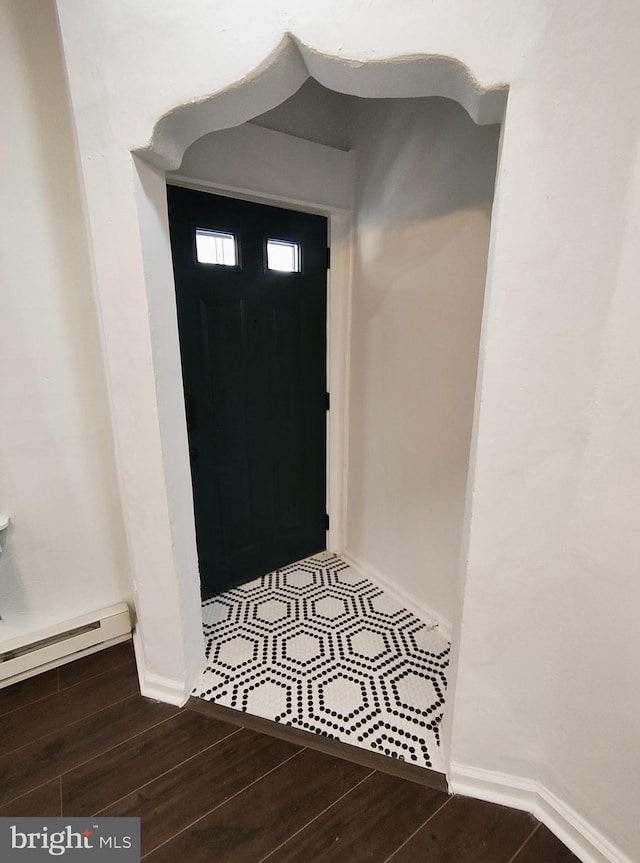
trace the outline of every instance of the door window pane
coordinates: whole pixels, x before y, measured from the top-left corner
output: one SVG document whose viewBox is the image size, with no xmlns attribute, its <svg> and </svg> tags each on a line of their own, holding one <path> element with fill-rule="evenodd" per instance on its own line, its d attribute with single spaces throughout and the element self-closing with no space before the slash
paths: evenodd
<svg viewBox="0 0 640 863">
<path fill-rule="evenodd" d="M 196 233 L 196 249 L 197 259 L 199 263 L 215 264 L 227 266 L 237 266 L 237 250 L 236 239 L 233 234 L 197 228 Z"/>
<path fill-rule="evenodd" d="M 300 272 L 300 247 L 298 244 L 281 240 L 267 239 L 267 265 L 268 269 L 284 272 Z"/>
</svg>

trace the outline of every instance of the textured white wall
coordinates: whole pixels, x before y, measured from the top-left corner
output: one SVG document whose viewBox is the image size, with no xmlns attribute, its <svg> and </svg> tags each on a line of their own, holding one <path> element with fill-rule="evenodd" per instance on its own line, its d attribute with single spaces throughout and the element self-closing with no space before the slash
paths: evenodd
<svg viewBox="0 0 640 863">
<path fill-rule="evenodd" d="M 640 799 L 640 751 L 634 742 L 640 729 L 640 630 L 631 618 L 640 601 L 640 462 L 632 439 L 640 434 L 640 385 L 637 370 L 639 328 L 637 171 L 640 107 L 630 83 L 640 72 L 636 43 L 640 29 L 640 6 L 625 2 L 613 9 L 594 2 L 554 9 L 541 3 L 509 98 L 497 191 L 479 405 L 473 494 L 469 502 L 470 532 L 453 722 L 452 764 L 534 779 L 570 806 L 607 849 L 607 859 L 640 859 L 636 800 Z"/>
<path fill-rule="evenodd" d="M 352 317 L 347 550 L 354 559 L 374 569 L 435 613 L 448 630 L 454 617 L 477 368 L 498 136 L 498 126 L 476 126 L 459 104 L 444 99 L 416 100 L 360 100 L 353 125 L 356 157 L 356 229 Z"/>
<path fill-rule="evenodd" d="M 345 152 L 274 130 L 246 124 L 206 135 L 189 147 L 176 174 L 182 177 L 219 184 L 230 188 L 247 189 L 252 192 L 285 200 L 311 202 L 318 207 L 351 209 L 353 190 L 352 160 Z"/>
<path fill-rule="evenodd" d="M 2 271 L 0 297 L 0 509 L 10 514 L 12 525 L 2 536 L 0 562 L 0 640 L 131 598 L 127 569 L 98 328 L 62 60 L 60 54 L 54 3 L 43 0 L 24 4 L 21 0 L 4 0 L 0 5 L 0 121 L 3 131 L 1 167 L 0 256 Z"/>
<path fill-rule="evenodd" d="M 315 51 L 306 55 L 315 69 L 321 52 L 346 59 L 335 79 L 366 81 L 369 60 L 425 54 L 456 58 L 466 64 L 483 87 L 510 84 L 492 226 L 472 464 L 473 474 L 466 515 L 468 533 L 453 670 L 451 748 L 455 777 L 473 770 L 543 785 L 572 808 L 582 830 L 613 844 L 608 859 L 639 859 L 640 843 L 633 801 L 639 798 L 640 752 L 637 746 L 640 705 L 640 628 L 628 619 L 638 600 L 640 468 L 633 442 L 639 438 L 637 358 L 637 221 L 632 197 L 640 124 L 638 32 L 640 12 L 637 2 L 513 0 L 443 0 L 361 4 L 358 0 L 205 2 L 201 0 L 138 0 L 124 4 L 58 0 L 89 214 L 102 319 L 107 337 L 109 374 L 133 565 L 144 602 L 177 577 L 163 550 L 170 541 L 165 502 L 149 327 L 129 149 L 150 144 L 154 125 L 165 112 L 251 79 L 238 95 L 257 114 L 268 109 L 254 73 L 290 31 Z M 184 580 L 180 609 L 156 623 L 150 635 L 159 669 L 170 667 L 186 626 L 197 625 L 197 610 Z M 299 67 L 285 80 L 274 72 L 269 92 L 290 95 L 300 83 Z M 434 63 L 408 82 L 430 88 Z M 228 111 L 236 89 L 219 102 Z"/>
</svg>

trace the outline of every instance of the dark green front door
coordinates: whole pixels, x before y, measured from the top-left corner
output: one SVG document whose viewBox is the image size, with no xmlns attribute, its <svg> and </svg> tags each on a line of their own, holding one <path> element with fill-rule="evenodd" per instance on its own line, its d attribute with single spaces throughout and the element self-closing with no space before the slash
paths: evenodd
<svg viewBox="0 0 640 863">
<path fill-rule="evenodd" d="M 197 535 L 202 592 L 204 598 L 326 548 L 326 308 L 327 224 L 323 217 L 261 205 L 169 185 L 168 202 Z"/>
</svg>

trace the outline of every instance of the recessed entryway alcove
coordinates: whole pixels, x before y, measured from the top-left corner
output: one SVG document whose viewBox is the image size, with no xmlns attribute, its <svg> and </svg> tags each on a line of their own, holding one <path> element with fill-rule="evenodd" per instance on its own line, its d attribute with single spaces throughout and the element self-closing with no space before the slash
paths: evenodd
<svg viewBox="0 0 640 863">
<path fill-rule="evenodd" d="M 187 149 L 179 170 L 167 173 L 168 182 L 246 196 L 327 214 L 333 225 L 329 339 L 332 349 L 331 390 L 334 401 L 330 446 L 330 548 L 398 591 L 408 603 L 436 616 L 447 635 L 451 633 L 468 461 L 499 127 L 476 125 L 459 104 L 443 98 L 369 99 L 332 92 L 310 78 L 293 96 L 279 106 L 237 127 L 203 136 Z"/>
<path fill-rule="evenodd" d="M 317 54 L 288 40 L 255 77 L 218 96 L 180 108 L 158 122 L 151 146 L 135 155 L 141 235 L 148 271 L 146 275 L 168 500 L 177 555 L 183 554 L 183 566 L 177 565 L 184 627 L 199 626 L 199 602 L 186 441 L 164 192 L 165 179 L 322 213 L 330 218 L 333 257 L 329 296 L 329 382 L 333 399 L 329 436 L 329 497 L 332 520 L 330 548 L 404 600 L 407 606 L 436 617 L 448 635 L 457 616 L 458 561 L 464 534 L 465 495 L 474 410 L 476 377 L 499 129 L 506 91 L 481 92 L 465 68 L 449 58 L 421 58 L 356 66 Z M 155 626 L 152 614 L 141 616 L 141 647 L 144 651 L 145 630 Z M 194 661 L 185 662 L 188 684 Z"/>
</svg>

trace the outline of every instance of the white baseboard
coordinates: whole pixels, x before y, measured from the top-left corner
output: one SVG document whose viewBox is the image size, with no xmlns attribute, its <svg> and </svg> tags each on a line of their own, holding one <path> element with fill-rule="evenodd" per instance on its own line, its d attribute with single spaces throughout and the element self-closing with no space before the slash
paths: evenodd
<svg viewBox="0 0 640 863">
<path fill-rule="evenodd" d="M 427 624 L 437 623 L 439 632 L 450 642 L 452 630 L 451 622 L 445 619 L 427 604 L 419 600 L 373 566 L 350 552 L 344 550 L 339 554 L 350 566 L 394 598 L 406 608 Z"/>
<path fill-rule="evenodd" d="M 191 687 L 187 687 L 184 680 L 174 680 L 151 672 L 147 669 L 144 656 L 144 650 L 139 629 L 137 626 L 133 631 L 133 639 L 140 690 L 142 695 L 153 700 L 181 707 L 185 704 L 191 691 Z"/>
<path fill-rule="evenodd" d="M 580 815 L 539 782 L 481 769 L 452 764 L 449 777 L 450 789 L 452 793 L 488 801 L 530 812 L 564 843 L 583 863 L 634 863 L 630 858 Z"/>
<path fill-rule="evenodd" d="M 139 682 L 142 695 L 153 700 L 174 705 L 180 707 L 184 705 L 188 699 L 189 695 L 184 693 L 184 687 L 182 683 L 148 672 L 143 675 L 139 675 Z"/>
</svg>

